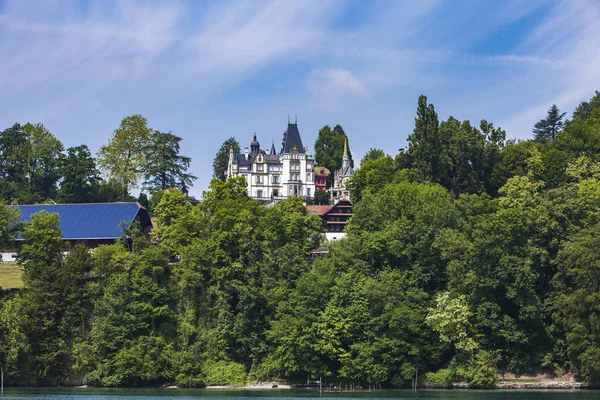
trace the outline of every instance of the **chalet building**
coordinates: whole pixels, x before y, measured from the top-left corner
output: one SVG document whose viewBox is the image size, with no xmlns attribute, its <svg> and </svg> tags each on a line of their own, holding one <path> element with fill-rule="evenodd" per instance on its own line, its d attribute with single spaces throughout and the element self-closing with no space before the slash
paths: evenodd
<svg viewBox="0 0 600 400">
<path fill-rule="evenodd" d="M 322 224 L 326 231 L 325 236 L 328 241 L 340 239 L 346 236 L 344 231 L 349 219 L 353 214 L 352 204 L 348 199 L 343 199 L 336 202 L 334 206 L 312 205 L 306 206 L 311 214 L 319 215 L 322 219 Z"/>
<path fill-rule="evenodd" d="M 119 203 L 58 204 L 23 205 L 15 206 L 9 206 L 16 208 L 21 212 L 21 222 L 31 221 L 31 215 L 44 210 L 50 213 L 58 213 L 63 240 L 73 245 L 83 243 L 89 248 L 94 248 L 103 244 L 112 244 L 122 236 L 122 223 L 129 224 L 138 221 L 144 234 L 148 234 L 152 227 L 152 223 L 148 211 L 137 202 L 123 202 Z M 3 250 L 2 261 L 14 261 L 24 239 L 16 238 L 11 249 Z"/>
<path fill-rule="evenodd" d="M 315 190 L 315 175 L 314 171 L 315 165 L 314 157 L 307 152 L 302 142 L 297 123 L 289 123 L 283 137 L 281 150 L 278 154 L 273 143 L 269 151 L 262 150 L 255 134 L 249 150 L 246 146 L 244 153 L 235 154 L 231 148 L 226 174 L 227 178 L 242 176 L 246 178 L 248 195 L 255 199 L 265 201 L 283 199 L 292 196 L 299 196 L 313 199 Z"/>
<path fill-rule="evenodd" d="M 315 190 L 318 191 L 323 191 L 327 190 L 327 180 L 330 175 L 330 171 L 326 168 L 321 166 L 317 166 L 314 170 L 315 170 Z"/>
</svg>

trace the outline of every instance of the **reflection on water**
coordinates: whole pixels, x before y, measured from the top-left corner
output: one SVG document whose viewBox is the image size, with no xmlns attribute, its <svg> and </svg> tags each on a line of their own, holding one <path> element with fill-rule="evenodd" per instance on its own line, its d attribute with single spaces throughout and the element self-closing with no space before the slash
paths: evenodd
<svg viewBox="0 0 600 400">
<path fill-rule="evenodd" d="M 505 400 L 600 400 L 600 391 L 579 390 L 575 391 L 510 391 L 506 390 L 500 391 L 429 390 L 422 390 L 415 394 L 408 390 L 392 390 L 367 392 L 337 393 L 326 392 L 319 396 L 318 391 L 310 390 L 251 390 L 193 389 L 25 389 L 5 388 L 5 393 L 0 400 L 139 400 L 167 400 L 171 398 L 178 400 L 188 399 L 217 400 L 240 400 L 244 398 L 255 400 L 278 398 L 277 399 L 291 400 L 300 398 L 308 400 L 312 399 L 333 398 L 341 400 L 364 399 L 407 399 L 416 400 L 435 399 L 442 400 L 446 399 Z"/>
</svg>

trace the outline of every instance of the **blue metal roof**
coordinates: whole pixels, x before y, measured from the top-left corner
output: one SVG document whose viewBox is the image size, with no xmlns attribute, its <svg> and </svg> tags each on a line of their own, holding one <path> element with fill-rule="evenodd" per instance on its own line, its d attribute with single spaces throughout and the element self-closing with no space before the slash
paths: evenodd
<svg viewBox="0 0 600 400">
<path fill-rule="evenodd" d="M 21 221 L 31 221 L 31 215 L 44 210 L 50 213 L 59 213 L 60 225 L 63 239 L 68 240 L 99 239 L 118 239 L 121 235 L 120 222 L 132 223 L 140 211 L 145 215 L 141 215 L 142 225 L 148 225 L 150 221 L 147 211 L 136 202 L 124 202 L 120 203 L 99 203 L 77 204 L 47 204 L 10 206 L 21 210 Z"/>
</svg>

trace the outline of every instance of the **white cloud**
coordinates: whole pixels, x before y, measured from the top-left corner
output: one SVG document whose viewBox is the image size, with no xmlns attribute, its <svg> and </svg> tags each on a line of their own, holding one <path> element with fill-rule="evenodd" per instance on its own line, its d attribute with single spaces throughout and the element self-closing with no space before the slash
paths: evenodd
<svg viewBox="0 0 600 400">
<path fill-rule="evenodd" d="M 313 69 L 311 74 L 307 81 L 307 87 L 311 95 L 311 101 L 320 107 L 328 109 L 337 107 L 345 100 L 359 99 L 364 100 L 370 100 L 371 96 L 362 81 L 349 70 L 341 68 L 335 68 L 331 69 Z"/>
</svg>

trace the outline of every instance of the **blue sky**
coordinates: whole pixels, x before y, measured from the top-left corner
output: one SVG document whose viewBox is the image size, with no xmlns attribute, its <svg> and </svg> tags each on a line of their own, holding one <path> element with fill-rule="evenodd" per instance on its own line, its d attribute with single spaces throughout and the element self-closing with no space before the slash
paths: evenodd
<svg viewBox="0 0 600 400">
<path fill-rule="evenodd" d="M 163 1 L 140 1 L 0 0 L 0 129 L 18 122 L 41 122 L 68 146 L 87 144 L 94 152 L 106 142 L 123 117 L 141 112 L 155 130 L 170 131 L 184 138 L 182 152 L 193 158 L 192 172 L 199 177 L 192 194 L 198 196 L 209 185 L 213 156 L 225 139 L 234 135 L 246 147 L 255 131 L 263 147 L 268 148 L 272 140 L 279 144 L 289 116 L 297 114 L 303 141 L 311 150 L 320 126 L 341 124 L 349 136 L 354 156 L 358 161 L 371 146 L 395 155 L 413 128 L 417 97 L 425 93 L 443 119 L 451 116 L 476 122 L 483 118 L 506 129 L 508 138 L 529 138 L 532 126 L 553 102 L 570 114 L 579 101 L 589 99 L 600 85 L 600 0 L 538 1 L 460 1 L 456 0 L 384 1 L 333 0 Z"/>
</svg>

